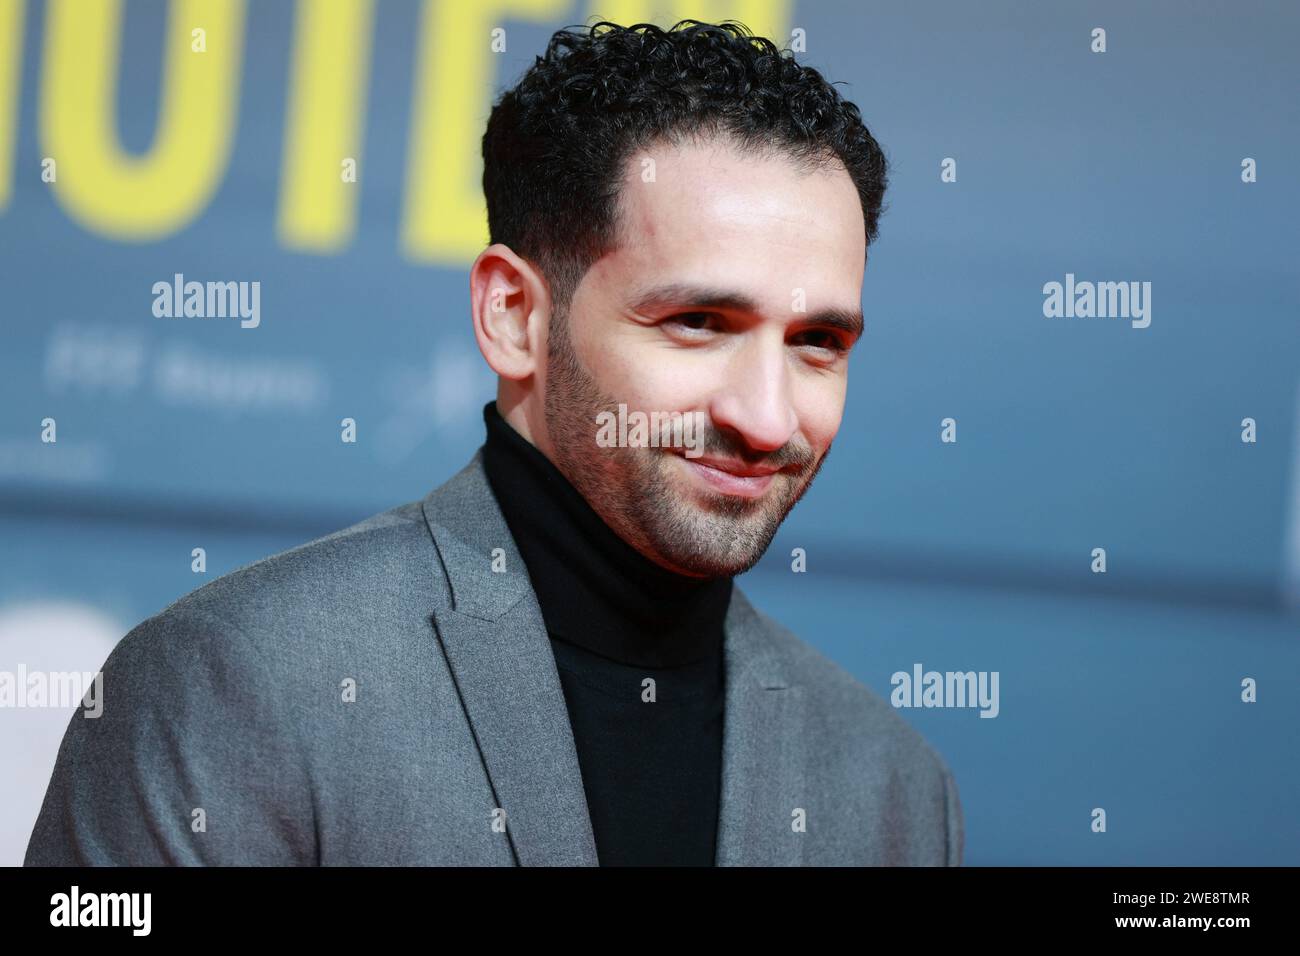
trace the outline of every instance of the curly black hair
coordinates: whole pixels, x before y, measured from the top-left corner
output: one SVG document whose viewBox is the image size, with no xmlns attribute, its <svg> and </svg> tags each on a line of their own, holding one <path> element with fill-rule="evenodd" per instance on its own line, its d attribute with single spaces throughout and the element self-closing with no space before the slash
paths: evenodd
<svg viewBox="0 0 1300 956">
<path fill-rule="evenodd" d="M 792 55 L 734 20 L 711 24 L 688 18 L 665 30 L 647 22 L 625 27 L 603 20 L 586 28 L 558 30 L 515 87 L 501 94 L 491 112 L 482 142 L 483 176 L 491 242 L 505 244 L 542 271 L 561 314 L 589 266 L 616 245 L 618 193 L 624 161 L 633 152 L 659 140 L 677 143 L 688 137 L 730 136 L 742 149 L 760 154 L 778 150 L 806 169 L 840 160 L 852 178 L 863 206 L 867 245 L 874 241 L 888 175 L 884 152 L 863 123 L 858 107 L 844 99 L 815 69 L 797 64 Z"/>
</svg>

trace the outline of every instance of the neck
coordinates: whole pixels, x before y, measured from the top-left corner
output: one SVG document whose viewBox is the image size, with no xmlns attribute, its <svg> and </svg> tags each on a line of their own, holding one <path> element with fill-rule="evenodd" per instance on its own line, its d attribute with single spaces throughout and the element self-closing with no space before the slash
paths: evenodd
<svg viewBox="0 0 1300 956">
<path fill-rule="evenodd" d="M 525 563 L 550 635 L 620 662 L 650 667 L 666 667 L 699 661 L 720 651 L 724 621 L 732 590 L 732 578 L 693 578 L 670 571 L 647 558 L 612 530 L 552 462 L 499 414 L 493 402 L 484 408 L 487 437 L 484 447 L 484 464 L 488 480 Z"/>
</svg>

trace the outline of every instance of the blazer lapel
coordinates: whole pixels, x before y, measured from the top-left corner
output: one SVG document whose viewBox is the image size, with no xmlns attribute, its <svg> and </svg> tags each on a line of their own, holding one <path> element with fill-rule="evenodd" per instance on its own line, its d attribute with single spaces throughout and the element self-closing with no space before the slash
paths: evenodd
<svg viewBox="0 0 1300 956">
<path fill-rule="evenodd" d="M 523 563 L 481 467 L 481 454 L 477 454 L 467 467 L 425 499 L 422 507 L 449 583 L 453 608 L 438 614 L 434 624 L 457 684 L 497 800 L 505 815 L 506 833 L 519 865 L 597 865 L 596 848 L 565 700 L 543 620 Z"/>
<path fill-rule="evenodd" d="M 795 866 L 803 863 L 806 834 L 795 829 L 796 821 L 807 811 L 804 688 L 793 683 L 785 659 L 774 637 L 737 586 L 728 611 L 724 647 L 726 676 L 722 780 L 716 860 L 717 866 Z"/>
<path fill-rule="evenodd" d="M 452 606 L 433 621 L 456 682 L 500 807 L 505 811 L 507 837 L 520 865 L 598 865 L 597 852 L 568 713 L 545 626 L 524 565 L 482 469 L 480 451 L 460 473 L 425 497 L 422 507 L 446 575 Z M 786 658 L 769 628 L 738 588 L 734 588 L 724 627 L 725 702 L 719 821 L 715 862 L 720 866 L 801 864 L 806 834 L 794 829 L 797 811 L 808 808 L 805 786 L 804 689 L 793 682 Z"/>
</svg>

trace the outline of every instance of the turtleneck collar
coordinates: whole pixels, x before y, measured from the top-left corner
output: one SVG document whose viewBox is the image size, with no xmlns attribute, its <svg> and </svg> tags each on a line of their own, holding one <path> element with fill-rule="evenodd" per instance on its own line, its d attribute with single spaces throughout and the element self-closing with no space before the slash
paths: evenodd
<svg viewBox="0 0 1300 956">
<path fill-rule="evenodd" d="M 733 587 L 731 577 L 704 580 L 677 575 L 647 559 L 614 532 L 552 462 L 506 421 L 491 401 L 483 408 L 487 432 L 483 453 L 485 472 L 527 569 L 550 635 L 615 661 L 646 667 L 673 667 L 693 663 L 722 653 L 724 622 Z"/>
</svg>

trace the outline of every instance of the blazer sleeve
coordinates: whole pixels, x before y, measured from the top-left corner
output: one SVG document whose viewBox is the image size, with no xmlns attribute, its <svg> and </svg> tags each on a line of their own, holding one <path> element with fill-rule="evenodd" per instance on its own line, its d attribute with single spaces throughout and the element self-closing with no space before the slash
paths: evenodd
<svg viewBox="0 0 1300 956">
<path fill-rule="evenodd" d="M 951 771 L 945 766 L 943 770 L 943 777 L 945 793 L 945 818 L 947 851 L 945 865 L 950 866 L 961 866 L 964 852 L 964 819 L 956 783 Z"/>
<path fill-rule="evenodd" d="M 304 751 L 290 715 L 294 712 L 287 662 L 258 647 L 230 623 L 202 611 L 169 609 L 137 626 L 119 642 L 102 668 L 102 713 L 92 717 L 79 707 L 65 731 L 50 781 L 26 851 L 24 865 L 226 865 L 316 863 L 315 825 Z"/>
</svg>

